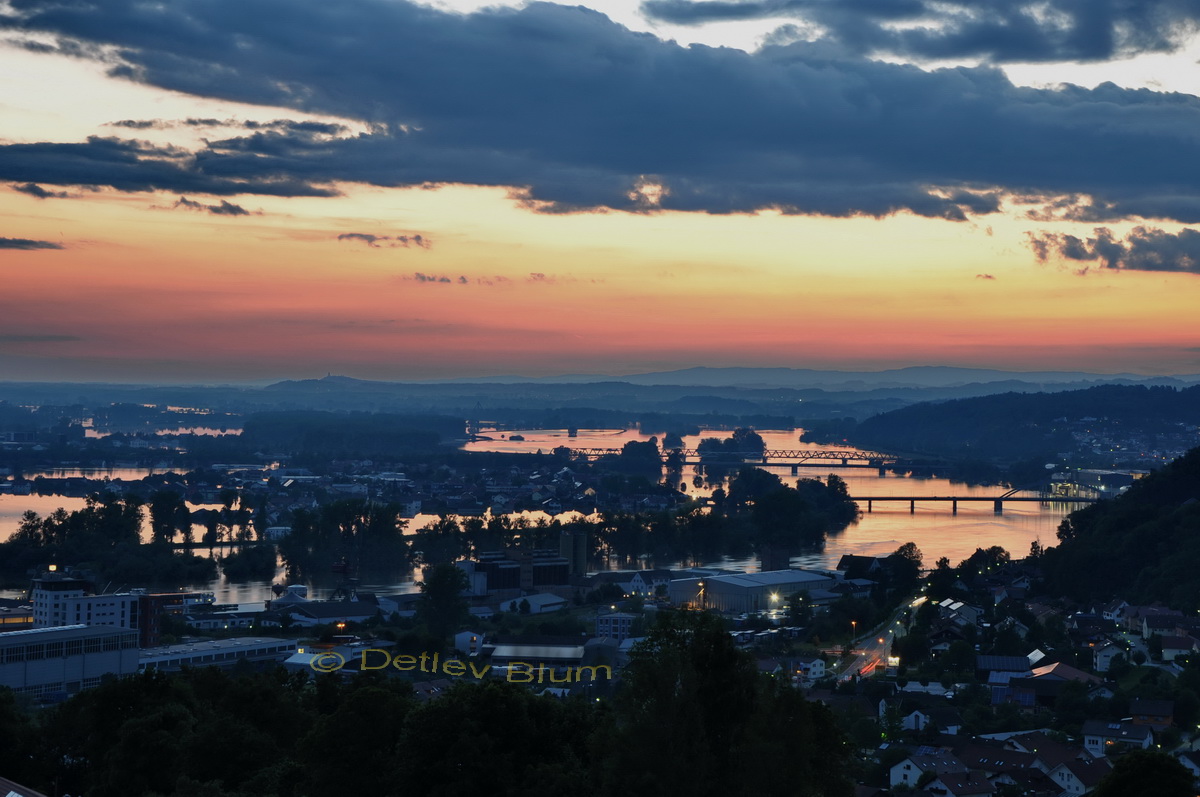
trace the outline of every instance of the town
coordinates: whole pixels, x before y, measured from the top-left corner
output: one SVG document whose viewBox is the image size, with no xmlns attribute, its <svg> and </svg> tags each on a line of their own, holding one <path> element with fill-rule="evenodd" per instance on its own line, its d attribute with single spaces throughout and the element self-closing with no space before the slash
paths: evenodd
<svg viewBox="0 0 1200 797">
<path fill-rule="evenodd" d="M 206 767 L 182 764 L 134 790 L 178 794 L 205 783 L 221 790 L 284 794 L 321 793 L 327 780 L 364 779 L 368 793 L 388 791 L 375 775 L 297 757 L 339 713 L 371 694 L 414 722 L 450 711 L 494 712 L 491 701 L 535 700 L 523 712 L 565 712 L 565 745 L 536 758 L 591 794 L 615 762 L 640 760 L 637 747 L 610 726 L 684 722 L 643 713 L 662 699 L 661 678 L 696 678 L 695 710 L 722 703 L 705 689 L 745 689 L 752 708 L 706 730 L 705 755 L 728 755 L 732 745 L 777 744 L 763 736 L 790 699 L 803 700 L 804 736 L 821 731 L 826 746 L 789 764 L 830 779 L 822 794 L 1049 795 L 1099 793 L 1133 751 L 1187 771 L 1189 790 L 1200 765 L 1200 622 L 1190 611 L 1200 584 L 1170 551 L 1189 549 L 1199 448 L 1159 467 L 1161 440 L 1137 426 L 1082 415 L 1098 400 L 1085 390 L 1055 401 L 1080 401 L 1079 418 L 1054 419 L 1084 446 L 1133 447 L 1118 460 L 1097 461 L 1092 450 L 1058 453 L 1025 488 L 1030 504 L 997 501 L 950 482 L 897 475 L 901 460 L 799 442 L 795 428 L 753 430 L 734 416 L 725 427 L 703 428 L 697 415 L 658 419 L 658 430 L 514 430 L 458 417 L 270 410 L 245 414 L 162 406 L 0 407 L 7 431 L 0 456 L 0 508 L 17 507 L 0 550 L 0 676 L 10 722 L 39 743 L 0 770 L 15 783 L 45 785 L 52 771 L 59 791 L 104 794 L 119 787 L 118 770 L 93 776 L 82 761 L 117 754 L 93 740 L 121 738 L 96 726 L 66 746 L 81 763 L 65 769 L 43 758 L 54 727 L 112 689 L 168 684 L 172 695 L 143 709 L 166 712 L 207 676 L 233 689 L 261 689 L 302 720 L 297 736 L 245 729 L 273 758 L 290 762 L 290 780 L 256 762 L 213 783 Z M 982 544 L 967 534 L 961 557 L 923 554 L 944 549 L 951 522 L 967 529 L 986 516 L 1000 533 Z M 376 751 L 389 772 L 418 778 L 409 744 L 394 740 Z M 867 552 L 843 545 L 872 525 L 914 538 Z M 1121 535 L 1134 518 L 1155 518 L 1154 545 L 1133 548 Z M 912 495 L 955 493 L 963 507 L 894 500 L 898 479 Z M 185 709 L 221 723 L 239 723 L 216 704 Z M 1051 523 L 1056 542 L 1025 532 L 1030 521 Z M 800 458 L 768 464 L 768 450 L 802 449 Z M 1166 425 L 1196 437 L 1186 410 Z"/>
</svg>

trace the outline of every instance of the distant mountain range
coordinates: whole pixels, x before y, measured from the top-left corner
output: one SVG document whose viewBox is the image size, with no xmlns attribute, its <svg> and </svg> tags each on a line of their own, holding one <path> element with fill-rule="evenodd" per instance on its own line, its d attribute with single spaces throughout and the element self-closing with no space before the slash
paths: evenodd
<svg viewBox="0 0 1200 797">
<path fill-rule="evenodd" d="M 1164 377 L 1060 371 L 1025 372 L 937 366 L 924 366 L 870 372 L 775 368 L 697 368 L 622 376 L 579 374 L 533 378 L 502 376 L 433 381 L 377 381 L 335 375 L 252 386 L 174 386 L 0 382 L 0 401 L 20 406 L 103 407 L 118 403 L 204 408 L 241 414 L 270 410 L 312 409 L 338 411 L 440 414 L 479 417 L 528 428 L 614 427 L 647 421 L 648 414 L 670 415 L 675 426 L 712 423 L 752 425 L 764 428 L 823 419 L 852 417 L 859 420 L 921 402 L 951 400 L 1006 393 L 1053 393 L 1111 385 L 1165 386 L 1180 389 L 1200 384 L 1200 374 Z"/>
<path fill-rule="evenodd" d="M 1061 371 L 1026 372 L 944 366 L 916 366 L 882 371 L 848 371 L 778 368 L 730 367 L 719 368 L 705 367 L 619 376 L 587 374 L 575 374 L 546 377 L 498 376 L 422 381 L 426 384 L 581 384 L 618 382 L 639 385 L 767 388 L 778 387 L 852 391 L 886 388 L 940 388 L 999 382 L 1010 382 L 1033 386 L 1050 384 L 1060 389 L 1062 385 L 1134 384 L 1184 386 L 1200 383 L 1200 374 L 1150 377 L 1127 373 L 1113 374 Z"/>
</svg>

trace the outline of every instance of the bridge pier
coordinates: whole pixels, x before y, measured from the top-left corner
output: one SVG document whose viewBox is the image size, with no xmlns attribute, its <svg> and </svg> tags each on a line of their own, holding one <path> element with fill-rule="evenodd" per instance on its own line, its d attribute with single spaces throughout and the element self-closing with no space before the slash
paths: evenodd
<svg viewBox="0 0 1200 797">
<path fill-rule="evenodd" d="M 886 468 L 882 466 L 878 468 L 878 476 L 881 477 L 886 477 Z"/>
<path fill-rule="evenodd" d="M 1000 498 L 994 501 L 994 513 L 998 515 L 1002 514 L 1003 508 L 1003 502 Z"/>
<path fill-rule="evenodd" d="M 845 467 L 848 463 L 848 459 L 846 458 L 841 458 L 841 464 Z"/>
<path fill-rule="evenodd" d="M 795 476 L 798 475 L 799 467 L 798 465 L 792 463 L 791 468 L 791 475 Z"/>
<path fill-rule="evenodd" d="M 915 514 L 915 499 L 910 501 L 910 514 Z"/>
<path fill-rule="evenodd" d="M 871 514 L 873 507 L 873 502 L 871 499 L 867 499 L 867 512 Z"/>
<path fill-rule="evenodd" d="M 952 514 L 956 516 L 957 515 L 958 503 L 957 499 L 952 500 Z"/>
</svg>

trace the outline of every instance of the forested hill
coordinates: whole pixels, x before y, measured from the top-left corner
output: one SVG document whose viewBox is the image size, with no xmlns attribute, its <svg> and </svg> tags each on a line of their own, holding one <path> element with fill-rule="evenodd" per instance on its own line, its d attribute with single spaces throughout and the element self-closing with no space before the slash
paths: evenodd
<svg viewBox="0 0 1200 797">
<path fill-rule="evenodd" d="M 994 459 L 1011 460 L 1071 451 L 1077 446 L 1077 435 L 1085 433 L 1099 421 L 1109 428 L 1119 427 L 1123 434 L 1166 435 L 1179 433 L 1181 424 L 1193 427 L 1200 423 L 1200 385 L 1187 388 L 1132 386 L 1099 386 L 1088 389 L 1056 393 L 1010 393 L 940 402 L 926 402 L 879 414 L 858 423 L 848 419 L 841 422 L 819 423 L 807 429 L 804 439 L 816 442 L 847 442 L 861 447 L 900 453 L 919 453 L 955 459 Z"/>
<path fill-rule="evenodd" d="M 1083 600 L 1120 597 L 1133 603 L 1159 602 L 1190 611 L 1200 605 L 1200 484 L 1200 447 L 1135 483 L 1124 494 L 1072 513 L 1059 527 L 1059 545 L 1044 552 L 1042 560 L 1049 591 Z"/>
</svg>

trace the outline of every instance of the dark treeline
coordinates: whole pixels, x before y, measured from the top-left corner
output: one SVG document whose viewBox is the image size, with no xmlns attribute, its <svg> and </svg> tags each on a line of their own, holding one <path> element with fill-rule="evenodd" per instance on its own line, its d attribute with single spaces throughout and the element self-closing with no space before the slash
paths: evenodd
<svg viewBox="0 0 1200 797">
<path fill-rule="evenodd" d="M 812 423 L 803 436 L 806 441 L 826 443 L 846 441 L 860 447 L 899 453 L 913 453 L 953 459 L 998 459 L 1008 461 L 1049 456 L 1075 448 L 1070 422 L 1085 418 L 1101 419 L 1149 434 L 1175 432 L 1179 423 L 1200 424 L 1200 386 L 1186 388 L 1131 386 L 1097 386 L 1089 389 L 1056 393 L 1012 393 L 940 402 L 927 402 L 883 413 L 862 421 L 842 419 Z"/>
<path fill-rule="evenodd" d="M 328 573 L 331 563 L 345 561 L 361 575 L 390 575 L 416 565 L 445 563 L 482 552 L 514 547 L 555 548 L 563 531 L 587 532 L 592 558 L 611 557 L 631 563 L 641 557 L 667 565 L 679 561 L 702 562 L 727 556 L 744 556 L 768 549 L 798 553 L 820 545 L 828 532 L 842 529 L 857 518 L 858 510 L 841 479 L 831 474 L 826 480 L 800 479 L 794 488 L 783 483 L 777 476 L 753 467 L 744 467 L 731 478 L 728 492 L 718 487 L 712 511 L 693 506 L 682 511 L 637 512 L 599 511 L 595 517 L 563 522 L 558 518 L 533 522 L 521 516 L 445 517 L 407 533 L 407 521 L 401 517 L 399 505 L 348 499 L 293 513 L 292 533 L 278 542 L 279 550 L 292 578 L 315 578 Z"/>
<path fill-rule="evenodd" d="M 293 513 L 291 533 L 279 541 L 278 546 L 291 578 L 304 579 L 325 575 L 336 562 L 346 562 L 365 575 L 398 573 L 408 569 L 412 562 L 412 548 L 403 534 L 406 522 L 400 518 L 400 505 L 359 500 L 340 500 L 308 510 L 297 510 Z"/>
<path fill-rule="evenodd" d="M 330 456 L 347 456 L 364 457 L 376 454 L 429 449 L 444 441 L 463 436 L 464 420 L 450 415 L 410 415 L 295 411 L 285 412 L 256 413 L 246 418 L 241 443 L 252 450 L 295 452 L 301 454 L 319 453 Z"/>
<path fill-rule="evenodd" d="M 762 457 L 766 448 L 764 441 L 752 428 L 738 427 L 728 439 L 704 438 L 698 443 L 697 450 L 702 462 L 706 464 L 714 464 L 744 461 L 748 459 L 757 459 Z"/>
<path fill-rule="evenodd" d="M 17 530 L 7 541 L 0 543 L 0 578 L 10 583 L 19 583 L 30 572 L 51 563 L 65 563 L 91 570 L 104 580 L 118 584 L 154 584 L 175 586 L 179 584 L 210 580 L 217 575 L 214 560 L 176 551 L 170 544 L 161 542 L 141 543 L 142 502 L 134 496 L 119 497 L 108 493 L 87 498 L 84 509 L 71 512 L 60 509 L 43 518 L 33 511 L 25 512 Z"/>
<path fill-rule="evenodd" d="M 445 516 L 423 527 L 410 529 L 398 502 L 346 498 L 292 511 L 286 521 L 292 531 L 276 545 L 292 579 L 328 579 L 332 565 L 343 563 L 358 576 L 392 578 L 418 565 L 435 564 L 509 547 L 556 548 L 563 531 L 587 532 L 592 558 L 611 557 L 631 563 L 644 556 L 666 565 L 681 561 L 700 562 L 755 552 L 797 553 L 819 547 L 827 533 L 841 529 L 856 519 L 858 511 L 840 477 L 798 480 L 793 488 L 766 471 L 745 465 L 729 479 L 729 489 L 717 488 L 711 511 L 691 503 L 674 510 L 648 511 L 600 510 L 594 517 L 564 522 L 558 518 L 533 522 L 522 516 Z M 197 583 L 215 577 L 216 558 L 175 551 L 173 543 L 191 543 L 201 550 L 225 541 L 246 544 L 219 559 L 225 574 L 234 581 L 273 576 L 276 544 L 261 542 L 262 512 L 251 513 L 246 495 L 228 487 L 219 491 L 220 508 L 191 513 L 183 499 L 183 482 L 164 482 L 165 477 L 150 477 L 148 501 L 132 490 L 120 498 L 108 493 L 89 497 L 85 508 L 71 513 L 61 509 L 43 518 L 29 511 L 11 539 L 0 544 L 0 577 L 17 584 L 32 570 L 54 562 L 92 570 L 104 582 L 157 584 Z M 644 475 L 612 473 L 600 479 L 602 495 L 654 487 Z M 658 465 L 656 457 L 645 454 L 624 465 Z M 149 543 L 139 540 L 143 516 L 149 520 Z"/>
<path fill-rule="evenodd" d="M 311 679 L 305 674 L 195 669 L 172 675 L 150 673 L 105 683 L 35 715 L 22 711 L 9 691 L 0 689 L 0 771 L 48 794 L 249 797 L 428 794 L 449 796 L 550 794 L 583 797 L 643 793 L 735 797 L 848 797 L 853 794 L 851 750 L 826 707 L 806 701 L 800 691 L 757 672 L 751 657 L 735 649 L 721 621 L 709 615 L 666 614 L 633 656 L 613 700 L 538 697 L 523 687 L 501 681 L 463 681 L 430 702 L 417 702 L 408 682 L 370 672 L 344 683 L 334 674 Z"/>
<path fill-rule="evenodd" d="M 1046 550 L 1041 558 L 1049 592 L 1071 596 L 1081 600 L 1110 598 L 1115 595 L 1136 603 L 1161 602 L 1193 612 L 1200 602 L 1200 524 L 1200 447 L 1166 466 L 1133 483 L 1124 494 L 1074 512 L 1063 521 L 1058 532 L 1059 544 Z"/>
</svg>

